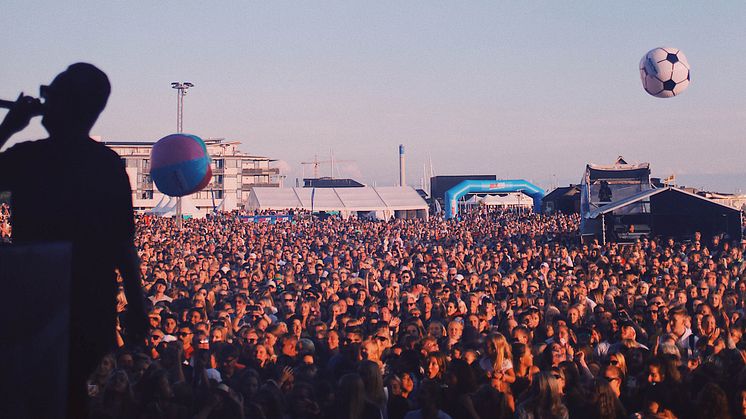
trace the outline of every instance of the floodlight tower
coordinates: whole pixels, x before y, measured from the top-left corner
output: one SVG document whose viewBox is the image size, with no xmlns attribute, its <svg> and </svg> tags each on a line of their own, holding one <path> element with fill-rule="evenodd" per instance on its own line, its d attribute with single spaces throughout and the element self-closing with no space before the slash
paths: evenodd
<svg viewBox="0 0 746 419">
<path fill-rule="evenodd" d="M 194 87 L 194 84 L 190 82 L 172 82 L 171 85 L 172 88 L 177 90 L 177 133 L 183 133 L 183 112 L 184 98 L 189 88 Z"/>
<path fill-rule="evenodd" d="M 190 82 L 172 82 L 171 87 L 177 90 L 177 133 L 183 133 L 183 110 L 184 98 L 189 88 L 194 87 L 194 84 Z M 182 207 L 182 198 L 178 196 L 177 200 L 176 209 L 177 226 L 180 230 L 183 222 Z"/>
</svg>

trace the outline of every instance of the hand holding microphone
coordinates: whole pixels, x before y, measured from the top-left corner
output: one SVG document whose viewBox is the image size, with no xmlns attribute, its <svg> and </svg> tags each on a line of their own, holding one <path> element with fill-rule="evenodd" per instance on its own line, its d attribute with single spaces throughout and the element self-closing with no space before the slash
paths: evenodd
<svg viewBox="0 0 746 419">
<path fill-rule="evenodd" d="M 41 116 L 43 113 L 43 106 L 40 100 L 29 96 L 25 96 L 22 92 L 15 102 L 4 100 L 0 100 L 0 108 L 4 108 L 10 110 L 0 125 L 0 132 L 4 135 L 11 135 L 24 129 L 29 123 L 31 118 L 35 116 Z"/>
</svg>

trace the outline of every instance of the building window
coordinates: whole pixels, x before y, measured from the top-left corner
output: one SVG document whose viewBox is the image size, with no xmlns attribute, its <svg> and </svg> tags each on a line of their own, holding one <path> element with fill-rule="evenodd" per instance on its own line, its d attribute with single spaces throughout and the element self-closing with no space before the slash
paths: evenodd
<svg viewBox="0 0 746 419">
<path fill-rule="evenodd" d="M 214 190 L 214 195 L 215 199 L 223 199 L 224 195 L 224 191 L 222 190 Z"/>
<path fill-rule="evenodd" d="M 140 199 L 153 199 L 153 191 L 151 190 L 145 190 L 140 192 Z"/>
<path fill-rule="evenodd" d="M 143 161 L 142 171 L 149 173 L 150 169 L 150 160 L 148 159 L 143 159 L 142 163 Z"/>
<path fill-rule="evenodd" d="M 222 159 L 215 159 L 214 162 L 214 167 L 217 169 L 223 169 L 224 167 L 224 160 Z"/>
<path fill-rule="evenodd" d="M 223 185 L 224 181 L 224 175 L 215 175 L 214 177 L 216 186 L 217 185 Z"/>
</svg>

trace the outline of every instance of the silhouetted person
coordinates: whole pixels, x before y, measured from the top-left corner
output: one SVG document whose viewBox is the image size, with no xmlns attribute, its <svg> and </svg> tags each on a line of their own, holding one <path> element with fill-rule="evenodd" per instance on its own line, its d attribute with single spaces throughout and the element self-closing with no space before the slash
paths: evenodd
<svg viewBox="0 0 746 419">
<path fill-rule="evenodd" d="M 601 181 L 598 196 L 599 194 L 599 198 L 600 202 L 611 202 L 612 198 L 612 191 L 607 181 Z"/>
<path fill-rule="evenodd" d="M 21 95 L 0 126 L 0 147 L 14 134 L 27 126 L 31 117 L 43 113 L 42 123 L 50 135 L 46 140 L 20 143 L 0 154 L 0 191 L 11 191 L 11 217 L 13 243 L 20 244 L 63 241 L 72 243 L 70 308 L 71 312 L 68 416 L 84 418 L 86 406 L 86 380 L 103 355 L 115 347 L 116 301 L 117 286 L 115 268 L 121 272 L 128 303 L 128 317 L 125 325 L 129 342 L 138 343 L 143 341 L 147 323 L 144 313 L 136 255 L 133 244 L 135 234 L 130 183 L 120 157 L 104 145 L 91 139 L 88 134 L 106 104 L 110 91 L 109 79 L 102 71 L 90 64 L 76 63 L 58 75 L 49 86 L 42 86 L 43 106 L 32 98 Z"/>
</svg>

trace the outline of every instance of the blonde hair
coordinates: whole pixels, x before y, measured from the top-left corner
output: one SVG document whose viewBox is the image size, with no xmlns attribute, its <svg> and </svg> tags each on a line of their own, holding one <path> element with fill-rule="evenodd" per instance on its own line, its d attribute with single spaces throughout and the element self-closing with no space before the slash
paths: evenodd
<svg viewBox="0 0 746 419">
<path fill-rule="evenodd" d="M 611 353 L 609 356 L 609 360 L 615 359 L 617 361 L 617 365 L 615 365 L 621 372 L 624 377 L 626 377 L 628 372 L 625 356 L 622 353 L 618 352 L 614 352 L 616 353 Z"/>
<path fill-rule="evenodd" d="M 512 362 L 512 354 L 510 346 L 506 338 L 501 334 L 501 333 L 497 333 L 490 334 L 487 338 L 488 343 L 493 343 L 495 350 L 495 358 L 493 366 L 493 371 L 501 371 L 504 361 L 508 360 Z"/>
</svg>

